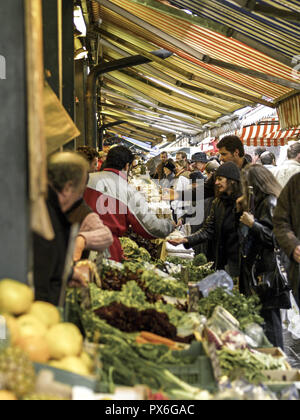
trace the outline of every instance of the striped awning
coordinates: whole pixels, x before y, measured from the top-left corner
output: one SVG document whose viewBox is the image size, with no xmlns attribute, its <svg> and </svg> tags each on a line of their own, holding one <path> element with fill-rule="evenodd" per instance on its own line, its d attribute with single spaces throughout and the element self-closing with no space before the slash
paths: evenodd
<svg viewBox="0 0 300 420">
<path fill-rule="evenodd" d="M 285 128 L 290 128 L 300 123 L 300 95 L 296 95 L 291 98 L 289 98 L 281 103 L 278 108 L 278 113 L 281 126 Z"/>
<path fill-rule="evenodd" d="M 300 113 L 293 121 L 293 125 L 282 124 L 283 116 L 288 119 L 288 113 L 282 104 L 300 90 L 300 83 L 293 72 L 293 59 L 299 54 L 300 36 L 300 26 L 296 19 L 292 20 L 262 14 L 247 8 L 242 0 L 91 0 L 93 15 L 95 38 L 99 40 L 104 61 L 112 61 L 134 55 L 142 55 L 148 58 L 150 52 L 162 48 L 172 51 L 173 56 L 165 60 L 155 59 L 149 64 L 104 75 L 102 84 L 100 118 L 106 123 L 124 119 L 129 123 L 115 128 L 117 134 L 131 136 L 134 131 L 140 140 L 147 134 L 153 135 L 154 143 L 166 134 L 196 136 L 203 131 L 202 127 L 242 108 L 259 104 L 275 108 L 281 106 L 280 122 L 283 128 L 294 128 L 300 124 Z M 294 133 L 264 127 L 262 132 L 252 128 L 243 134 L 246 143 L 257 143 L 280 144 Z M 255 2 L 264 5 L 268 5 L 286 12 L 292 11 L 295 16 L 300 12 L 299 1 L 264 0 Z"/>
<path fill-rule="evenodd" d="M 291 139 L 294 139 L 300 136 L 300 126 L 293 129 L 287 130 L 282 130 L 279 122 L 273 119 L 259 124 L 243 127 L 240 131 L 236 133 L 241 139 L 245 145 L 250 146 L 264 146 L 268 147 L 275 146 L 283 146 L 288 143 Z"/>
<path fill-rule="evenodd" d="M 215 30 L 220 31 L 231 28 L 232 30 L 231 36 L 237 39 L 243 39 L 244 43 L 250 45 L 252 39 L 256 43 L 257 48 L 260 43 L 290 59 L 299 54 L 300 37 L 299 22 L 296 18 L 300 11 L 300 5 L 299 0 L 257 0 L 256 2 L 248 2 L 249 8 L 245 1 L 225 0 L 171 0 L 170 3 L 175 6 L 191 11 L 196 15 L 207 19 L 208 21 L 216 23 Z M 274 7 L 274 12 L 278 10 L 278 16 L 255 11 L 256 5 Z M 295 17 L 294 21 L 286 19 L 280 15 L 284 11 L 292 11 Z M 252 11 L 250 3 L 255 4 Z"/>
</svg>

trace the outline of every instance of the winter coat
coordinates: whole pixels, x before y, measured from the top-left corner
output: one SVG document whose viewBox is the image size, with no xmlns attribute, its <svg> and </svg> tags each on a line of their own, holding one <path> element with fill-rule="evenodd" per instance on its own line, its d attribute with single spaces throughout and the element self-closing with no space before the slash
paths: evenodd
<svg viewBox="0 0 300 420">
<path fill-rule="evenodd" d="M 238 221 L 240 216 L 236 211 L 236 199 L 239 197 L 234 197 L 223 194 L 220 198 L 216 198 L 213 202 L 210 213 L 203 226 L 200 230 L 193 235 L 187 238 L 189 242 L 184 246 L 187 248 L 191 248 L 207 241 L 213 241 L 216 253 L 215 254 L 215 265 L 216 269 L 224 269 L 229 262 L 232 261 L 238 264 L 239 260 L 239 248 L 238 225 Z"/>
<path fill-rule="evenodd" d="M 80 235 L 85 238 L 86 244 L 85 250 L 88 250 L 84 253 L 83 258 L 88 258 L 88 251 L 93 251 L 102 252 L 107 249 L 112 245 L 113 241 L 112 234 L 108 227 L 105 226 L 97 213 L 93 212 L 91 208 L 86 204 L 84 200 L 79 200 L 66 214 L 66 215 L 70 223 L 80 223 Z"/>
<path fill-rule="evenodd" d="M 273 215 L 277 204 L 277 198 L 271 194 L 267 196 L 263 197 L 256 203 L 254 212 L 255 222 L 253 226 L 249 231 L 246 241 L 246 245 L 247 251 L 245 255 L 241 255 L 242 260 L 241 264 L 240 287 L 240 292 L 249 297 L 252 293 L 250 286 L 252 283 L 252 268 L 255 263 L 256 267 L 256 271 L 257 275 L 261 275 L 264 273 L 273 273 L 276 268 L 276 261 L 274 251 Z M 272 305 L 272 302 L 263 302 L 266 307 L 280 308 L 280 303 L 277 299 Z"/>
<path fill-rule="evenodd" d="M 33 235 L 34 269 L 35 300 L 44 301 L 52 304 L 58 306 L 62 280 L 70 233 L 71 225 L 66 216 L 61 210 L 56 192 L 49 186 L 48 197 L 46 202 L 51 222 L 54 230 L 55 236 L 53 240 L 47 240 L 36 234 Z"/>
<path fill-rule="evenodd" d="M 134 232 L 147 239 L 165 238 L 173 232 L 174 226 L 170 220 L 158 219 L 156 215 L 152 213 L 144 197 L 127 182 L 127 176 L 123 172 L 113 169 L 106 168 L 103 172 L 91 174 L 84 198 L 93 211 L 98 213 L 103 222 L 112 232 L 114 239 L 114 243 L 110 248 L 111 258 L 120 263 L 123 259 L 123 252 L 119 238 L 126 234 L 130 226 Z"/>
<path fill-rule="evenodd" d="M 274 232 L 277 240 L 280 246 L 289 258 L 291 263 L 289 274 L 291 285 L 292 285 L 295 297 L 299 300 L 299 287 L 300 283 L 299 264 L 295 262 L 293 255 L 294 251 L 300 244 L 300 187 L 299 189 L 300 181 L 300 173 L 291 179 L 283 190 L 278 200 L 278 204 L 274 214 L 273 222 L 274 224 Z"/>
</svg>

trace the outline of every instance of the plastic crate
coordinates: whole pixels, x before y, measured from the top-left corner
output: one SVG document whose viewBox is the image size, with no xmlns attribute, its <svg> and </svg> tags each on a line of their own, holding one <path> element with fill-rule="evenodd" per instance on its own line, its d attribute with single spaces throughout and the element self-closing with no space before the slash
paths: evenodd
<svg viewBox="0 0 300 420">
<path fill-rule="evenodd" d="M 195 387 L 213 392 L 217 389 L 217 385 L 214 376 L 212 365 L 210 359 L 206 356 L 198 356 L 198 357 L 194 364 L 181 366 L 172 366 L 166 367 L 170 372 L 182 380 L 190 385 Z"/>
<path fill-rule="evenodd" d="M 194 341 L 188 349 L 176 353 L 177 356 L 193 356 L 197 357 L 196 361 L 192 364 L 180 366 L 174 366 L 174 365 L 166 367 L 170 372 L 182 380 L 192 386 L 210 391 L 214 391 L 217 389 L 217 385 L 215 379 L 211 362 L 211 360 L 207 357 L 201 342 Z"/>
<path fill-rule="evenodd" d="M 202 342 L 194 341 L 193 341 L 189 347 L 187 349 L 179 351 L 175 351 L 173 352 L 177 357 L 180 356 L 202 356 L 206 356 L 205 350 L 204 350 Z"/>
</svg>

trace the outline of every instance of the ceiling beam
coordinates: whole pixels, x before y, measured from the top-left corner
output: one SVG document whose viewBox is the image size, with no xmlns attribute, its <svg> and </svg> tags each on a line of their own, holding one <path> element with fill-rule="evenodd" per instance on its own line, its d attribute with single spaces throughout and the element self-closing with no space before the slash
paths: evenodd
<svg viewBox="0 0 300 420">
<path fill-rule="evenodd" d="M 169 115 L 160 113 L 156 111 L 144 110 L 135 110 L 131 107 L 126 106 L 118 104 L 113 104 L 103 103 L 102 106 L 103 108 L 107 107 L 111 109 L 119 109 L 120 111 L 124 111 L 136 113 L 137 115 L 141 115 L 150 118 L 156 119 L 160 119 L 171 124 L 177 124 L 183 126 L 190 127 L 188 128 L 199 130 L 199 127 L 203 126 L 200 122 L 198 125 L 193 124 L 193 123 L 181 120 L 179 117 L 173 117 Z M 148 114 L 150 113 L 151 115 Z"/>
<path fill-rule="evenodd" d="M 98 80 L 101 75 L 109 73 L 127 67 L 135 66 L 153 61 L 152 60 L 143 56 L 136 55 L 109 62 L 102 62 L 92 68 L 87 78 L 86 100 L 87 110 L 87 144 L 94 147 L 97 147 L 97 123 L 96 119 L 97 105 L 97 88 Z M 152 52 L 151 56 L 158 56 L 165 60 L 173 54 L 163 49 L 161 49 Z"/>
</svg>

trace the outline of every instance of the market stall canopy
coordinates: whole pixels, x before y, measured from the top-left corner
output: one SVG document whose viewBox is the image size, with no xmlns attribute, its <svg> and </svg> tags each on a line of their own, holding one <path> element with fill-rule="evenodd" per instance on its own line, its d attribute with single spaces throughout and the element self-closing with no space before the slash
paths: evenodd
<svg viewBox="0 0 300 420">
<path fill-rule="evenodd" d="M 244 128 L 237 133 L 246 146 L 264 146 L 268 147 L 275 146 L 282 146 L 286 145 L 289 141 L 293 139 L 297 139 L 300 134 L 300 126 L 294 128 L 289 130 L 283 130 L 279 124 L 279 120 L 274 118 L 275 119 L 262 121 L 257 124 L 252 125 L 243 127 Z"/>
<path fill-rule="evenodd" d="M 184 133 L 195 137 L 201 130 L 202 126 L 244 107 L 260 104 L 275 108 L 282 101 L 300 92 L 300 83 L 293 72 L 293 59 L 299 52 L 300 38 L 299 21 L 265 15 L 245 7 L 249 3 L 244 1 L 203 0 L 195 1 L 123 0 L 91 0 L 92 14 L 89 36 L 98 42 L 97 52 L 101 51 L 103 60 L 111 61 L 138 54 L 150 58 L 152 63 L 107 74 L 102 78 L 100 104 L 100 118 L 105 124 L 116 120 L 126 120 L 127 124 L 116 128 L 119 134 L 132 135 L 127 131 L 134 131 L 140 140 L 147 132 L 153 134 L 153 144 L 161 143 L 163 135 Z M 285 12 L 292 11 L 296 17 L 300 13 L 296 1 L 287 2 L 267 1 L 271 6 Z M 158 48 L 164 48 L 174 54 L 166 60 L 151 56 L 150 52 Z"/>
</svg>

